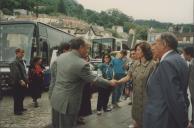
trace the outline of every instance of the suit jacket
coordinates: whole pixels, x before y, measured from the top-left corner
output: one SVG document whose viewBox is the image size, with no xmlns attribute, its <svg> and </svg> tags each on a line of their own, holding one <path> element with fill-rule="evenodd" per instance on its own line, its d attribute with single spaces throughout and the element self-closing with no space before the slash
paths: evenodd
<svg viewBox="0 0 194 128">
<path fill-rule="evenodd" d="M 191 96 L 192 111 L 192 124 L 194 124 L 194 77 L 193 79 L 194 73 L 194 59 L 192 59 L 190 64 L 189 67 L 189 82 L 188 86 L 189 84 L 189 89 Z"/>
<path fill-rule="evenodd" d="M 185 61 L 181 57 L 181 56 L 174 51 L 170 53 L 159 63 L 159 65 L 158 66 L 148 79 L 147 86 L 147 91 L 148 99 L 144 112 L 143 127 L 146 128 L 186 128 L 188 121 L 188 106 L 189 102 L 187 94 L 188 76 L 188 67 Z"/>
<path fill-rule="evenodd" d="M 51 97 L 52 93 L 56 80 L 57 66 L 57 64 L 56 59 L 52 64 L 50 68 L 51 74 L 51 81 L 50 82 L 48 96 L 49 94 L 49 100 Z"/>
<path fill-rule="evenodd" d="M 27 79 L 27 75 L 24 63 L 26 63 L 22 60 L 20 60 L 17 58 L 11 63 L 10 67 L 11 71 L 12 84 L 16 86 L 19 85 L 20 80 L 22 80 L 26 82 L 26 84 L 28 80 Z"/>
<path fill-rule="evenodd" d="M 89 63 L 82 59 L 80 55 L 76 50 L 72 50 L 71 52 L 65 53 L 60 55 L 57 59 L 57 70 L 55 86 L 54 86 L 51 98 L 51 106 L 57 111 L 64 114 L 77 115 L 80 108 L 81 101 L 84 84 L 87 82 L 94 82 L 98 85 L 101 85 L 105 87 L 109 85 L 108 81 L 99 77 L 98 77 L 91 72 L 90 68 Z"/>
<path fill-rule="evenodd" d="M 194 99 L 194 77 L 193 79 L 194 73 L 194 59 L 192 59 L 190 64 L 189 67 L 189 89 L 191 94 L 191 98 Z"/>
</svg>

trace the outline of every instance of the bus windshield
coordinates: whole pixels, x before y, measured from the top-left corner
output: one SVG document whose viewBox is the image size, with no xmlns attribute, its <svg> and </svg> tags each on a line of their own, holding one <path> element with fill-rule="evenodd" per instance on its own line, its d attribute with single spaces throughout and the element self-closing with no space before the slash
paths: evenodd
<svg viewBox="0 0 194 128">
<path fill-rule="evenodd" d="M 25 50 L 25 54 L 24 58 L 26 61 L 28 65 L 30 61 L 31 51 L 32 44 L 34 29 L 34 24 L 1 24 L 0 27 L 0 61 L 3 62 L 8 62 L 8 63 L 14 60 L 15 58 L 15 49 L 17 48 L 21 48 Z"/>
</svg>

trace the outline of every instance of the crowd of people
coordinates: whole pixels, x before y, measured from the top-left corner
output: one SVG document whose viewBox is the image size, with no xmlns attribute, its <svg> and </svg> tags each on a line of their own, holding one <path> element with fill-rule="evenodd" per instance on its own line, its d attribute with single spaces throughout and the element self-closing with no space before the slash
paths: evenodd
<svg viewBox="0 0 194 128">
<path fill-rule="evenodd" d="M 98 99 L 97 100 L 97 115 L 101 116 L 102 112 L 109 112 L 116 107 L 116 109 L 120 108 L 119 103 L 122 95 L 126 98 L 130 96 L 131 100 L 128 104 L 133 106 L 131 112 L 133 123 L 128 127 L 133 128 L 192 128 L 194 123 L 193 120 L 194 116 L 192 107 L 192 115 L 190 119 L 188 115 L 189 99 L 191 102 L 191 107 L 194 103 L 194 81 L 193 77 L 194 71 L 194 47 L 186 47 L 180 52 L 177 50 L 178 42 L 175 36 L 171 33 L 162 33 L 155 41 L 154 43 L 148 43 L 143 41 L 135 45 L 135 46 L 130 52 L 130 57 L 127 56 L 127 51 L 123 50 L 115 57 L 113 57 L 109 54 L 105 53 L 102 58 L 102 63 L 98 65 L 98 68 L 101 72 L 102 76 L 98 76 L 92 72 L 92 66 L 90 63 L 88 54 L 91 44 L 82 38 L 75 38 L 68 42 L 62 44 L 58 50 L 58 57 L 51 63 L 51 83 L 49 87 L 49 97 L 52 109 L 52 126 L 55 128 L 72 128 L 77 124 L 85 124 L 83 116 L 84 117 L 92 114 L 91 105 L 92 90 L 93 86 L 97 86 Z M 20 115 L 27 110 L 23 107 L 24 93 L 26 88 L 29 88 L 33 99 L 34 107 L 38 107 L 37 99 L 41 97 L 41 87 L 43 80 L 43 72 L 44 68 L 41 63 L 42 59 L 40 57 L 36 57 L 33 59 L 27 75 L 25 62 L 23 60 L 24 50 L 19 48 L 20 49 L 16 49 L 16 60 L 10 65 L 14 80 L 14 112 L 16 115 Z M 112 96 L 112 106 L 109 106 L 111 94 Z M 190 98 L 187 93 L 189 89 Z"/>
</svg>

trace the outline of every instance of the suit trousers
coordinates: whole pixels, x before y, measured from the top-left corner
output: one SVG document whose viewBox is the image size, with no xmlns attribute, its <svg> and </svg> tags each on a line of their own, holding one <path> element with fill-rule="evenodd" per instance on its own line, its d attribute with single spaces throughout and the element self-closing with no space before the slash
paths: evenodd
<svg viewBox="0 0 194 128">
<path fill-rule="evenodd" d="M 59 120 L 59 112 L 58 112 L 52 108 L 52 124 L 53 128 L 59 128 L 59 122 L 58 124 Z"/>
<path fill-rule="evenodd" d="M 194 124 L 194 100 L 191 96 L 191 101 L 192 113 L 192 117 L 191 120 L 192 118 L 191 122 L 193 126 Z"/>
<path fill-rule="evenodd" d="M 13 92 L 14 106 L 14 113 L 22 112 L 23 108 L 24 110 L 23 104 L 25 93 L 24 94 L 25 90 L 22 86 L 21 88 L 21 85 L 17 85 L 13 88 Z"/>
<path fill-rule="evenodd" d="M 52 122 L 53 128 L 75 128 L 77 119 L 77 115 L 65 114 L 59 112 L 53 109 L 52 110 L 52 115 L 53 113 L 52 118 Z"/>
<path fill-rule="evenodd" d="M 3 92 L 0 86 L 0 100 L 2 100 L 3 96 Z"/>
</svg>

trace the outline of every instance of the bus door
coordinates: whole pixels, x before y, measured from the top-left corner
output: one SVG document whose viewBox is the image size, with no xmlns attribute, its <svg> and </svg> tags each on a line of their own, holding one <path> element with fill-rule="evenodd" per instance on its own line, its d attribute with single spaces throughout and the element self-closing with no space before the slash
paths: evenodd
<svg viewBox="0 0 194 128">
<path fill-rule="evenodd" d="M 42 58 L 42 64 L 44 68 L 44 78 L 43 85 L 43 89 L 47 89 L 49 88 L 50 80 L 51 79 L 50 76 L 49 60 L 48 57 L 49 59 L 49 52 L 48 54 L 49 50 L 49 46 L 46 39 L 41 39 L 40 43 L 39 41 L 40 47 L 40 55 Z"/>
</svg>

